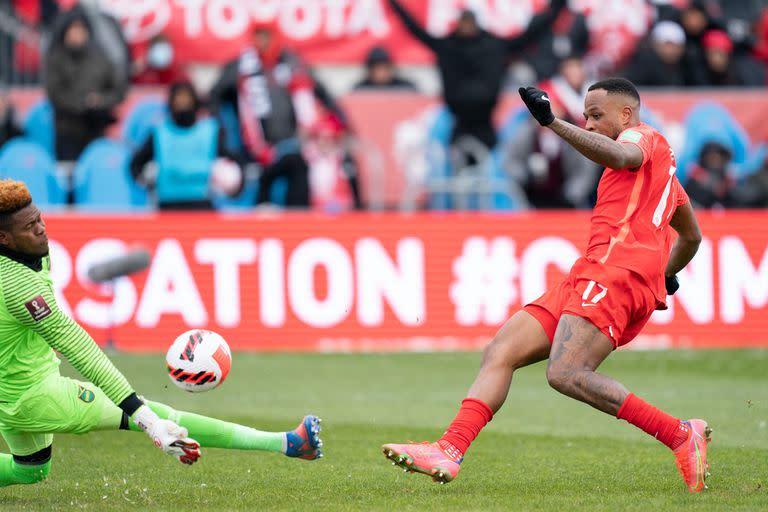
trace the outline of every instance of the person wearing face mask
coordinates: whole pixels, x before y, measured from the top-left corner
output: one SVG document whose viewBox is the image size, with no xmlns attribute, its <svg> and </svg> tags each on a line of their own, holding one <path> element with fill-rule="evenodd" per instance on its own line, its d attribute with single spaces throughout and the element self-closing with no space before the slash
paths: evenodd
<svg viewBox="0 0 768 512">
<path fill-rule="evenodd" d="M 186 79 L 188 75 L 175 57 L 173 44 L 162 34 L 158 34 L 151 39 L 145 53 L 134 61 L 132 83 L 139 85 L 169 85 Z"/>
<path fill-rule="evenodd" d="M 53 34 L 45 61 L 45 88 L 54 110 L 56 136 L 55 142 L 57 160 L 76 160 L 85 147 L 93 140 L 103 136 L 108 125 L 116 121 L 114 110 L 124 97 L 126 84 L 119 83 L 112 64 L 101 47 L 96 43 L 90 22 L 82 9 L 77 7 L 66 13 Z"/>
<path fill-rule="evenodd" d="M 152 133 L 134 155 L 130 165 L 131 173 L 135 180 L 146 184 L 144 170 L 147 163 L 154 160 L 157 165 L 157 174 L 155 178 L 155 189 L 159 208 L 166 210 L 208 210 L 213 208 L 211 197 L 211 185 L 214 163 L 218 157 L 229 159 L 237 163 L 241 173 L 240 183 L 243 182 L 243 167 L 239 158 L 226 148 L 223 131 L 216 120 L 209 117 L 198 119 L 199 99 L 192 83 L 187 80 L 170 85 L 168 104 L 169 117 L 154 128 Z"/>
</svg>

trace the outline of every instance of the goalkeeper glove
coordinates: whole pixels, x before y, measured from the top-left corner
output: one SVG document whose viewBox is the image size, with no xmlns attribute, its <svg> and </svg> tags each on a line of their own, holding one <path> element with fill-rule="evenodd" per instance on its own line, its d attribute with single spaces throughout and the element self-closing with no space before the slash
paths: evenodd
<svg viewBox="0 0 768 512">
<path fill-rule="evenodd" d="M 132 416 L 134 423 L 152 439 L 154 444 L 164 452 L 177 459 L 184 464 L 191 465 L 201 457 L 200 444 L 189 438 L 186 429 L 169 420 L 162 419 L 146 405 L 142 405 Z"/>
<path fill-rule="evenodd" d="M 665 284 L 667 295 L 673 295 L 679 288 L 679 282 L 677 276 L 673 275 L 674 276 L 665 276 Z"/>
<path fill-rule="evenodd" d="M 550 100 L 545 92 L 534 87 L 521 88 L 518 89 L 520 96 L 531 113 L 541 126 L 546 126 L 552 123 L 556 119 L 552 112 Z"/>
</svg>

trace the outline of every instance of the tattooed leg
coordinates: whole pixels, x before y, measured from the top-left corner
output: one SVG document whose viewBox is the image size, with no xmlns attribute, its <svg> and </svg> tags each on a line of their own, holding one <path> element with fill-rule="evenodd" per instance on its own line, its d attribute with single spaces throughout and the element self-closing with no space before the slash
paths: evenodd
<svg viewBox="0 0 768 512">
<path fill-rule="evenodd" d="M 551 349 L 547 372 L 547 378 L 550 385 L 561 393 L 586 403 L 604 412 L 615 416 L 629 392 L 622 384 L 607 376 L 594 371 L 613 350 L 613 343 L 591 323 L 585 319 L 574 315 L 563 314 L 558 324 Z"/>
</svg>

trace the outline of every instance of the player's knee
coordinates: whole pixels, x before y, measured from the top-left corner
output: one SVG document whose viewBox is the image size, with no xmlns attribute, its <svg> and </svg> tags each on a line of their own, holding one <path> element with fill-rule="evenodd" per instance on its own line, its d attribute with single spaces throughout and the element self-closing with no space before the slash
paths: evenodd
<svg viewBox="0 0 768 512">
<path fill-rule="evenodd" d="M 550 362 L 547 368 L 546 375 L 549 385 L 554 389 L 563 394 L 569 395 L 574 385 L 574 374 L 569 368 L 564 365 Z"/>
<path fill-rule="evenodd" d="M 483 365 L 486 366 L 498 365 L 511 368 L 515 370 L 525 365 L 525 355 L 511 338 L 496 336 L 491 342 L 486 345 L 483 351 Z"/>
</svg>

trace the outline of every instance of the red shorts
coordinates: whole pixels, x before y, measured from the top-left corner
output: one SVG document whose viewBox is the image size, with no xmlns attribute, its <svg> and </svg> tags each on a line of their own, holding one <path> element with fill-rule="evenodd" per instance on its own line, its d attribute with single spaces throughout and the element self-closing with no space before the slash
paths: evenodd
<svg viewBox="0 0 768 512">
<path fill-rule="evenodd" d="M 569 274 L 560 284 L 549 290 L 536 300 L 526 305 L 523 309 L 535 317 L 542 325 L 551 343 L 560 317 L 564 312 L 587 319 L 612 341 L 615 348 L 626 344 L 636 337 L 646 323 L 657 306 L 657 301 L 652 291 L 637 274 L 623 268 L 591 262 L 581 257 L 573 266 Z"/>
</svg>

